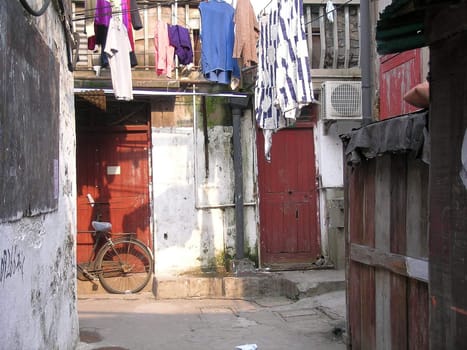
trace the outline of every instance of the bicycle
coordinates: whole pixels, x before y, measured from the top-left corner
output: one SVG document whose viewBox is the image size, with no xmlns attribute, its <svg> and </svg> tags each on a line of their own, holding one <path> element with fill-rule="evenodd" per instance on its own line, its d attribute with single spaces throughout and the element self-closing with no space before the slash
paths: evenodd
<svg viewBox="0 0 467 350">
<path fill-rule="evenodd" d="M 80 231 L 77 233 L 91 233 L 95 241 L 91 253 L 87 262 L 77 264 L 77 275 L 79 280 L 89 280 L 94 283 L 99 280 L 104 289 L 110 293 L 121 294 L 130 294 L 139 292 L 147 285 L 152 275 L 154 261 L 151 250 L 142 242 L 135 237 L 136 233 L 111 233 L 112 226 L 111 222 L 95 221 L 90 222 L 95 231 Z M 113 240 L 112 236 L 121 236 Z M 97 203 L 90 201 L 92 206 Z"/>
</svg>

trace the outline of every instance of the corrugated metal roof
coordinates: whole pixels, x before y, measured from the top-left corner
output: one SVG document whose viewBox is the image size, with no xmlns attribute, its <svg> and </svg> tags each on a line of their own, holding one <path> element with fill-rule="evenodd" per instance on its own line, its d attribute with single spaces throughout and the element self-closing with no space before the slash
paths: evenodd
<svg viewBox="0 0 467 350">
<path fill-rule="evenodd" d="M 425 11 L 416 8 L 413 0 L 395 0 L 383 10 L 377 23 L 376 32 L 377 52 L 380 54 L 387 54 L 405 51 L 411 49 L 422 47 L 426 45 L 424 33 L 424 23 Z"/>
</svg>

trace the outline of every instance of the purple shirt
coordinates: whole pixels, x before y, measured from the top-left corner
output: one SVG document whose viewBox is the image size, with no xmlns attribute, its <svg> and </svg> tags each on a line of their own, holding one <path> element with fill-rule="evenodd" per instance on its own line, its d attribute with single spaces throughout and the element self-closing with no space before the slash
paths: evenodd
<svg viewBox="0 0 467 350">
<path fill-rule="evenodd" d="M 180 64 L 186 65 L 193 62 L 193 52 L 191 43 L 190 34 L 188 29 L 177 25 L 168 25 L 168 33 L 170 45 L 172 45 L 175 49 L 175 54 L 177 55 Z"/>
<path fill-rule="evenodd" d="M 98 25 L 102 25 L 108 27 L 109 25 L 110 19 L 112 15 L 112 9 L 111 4 L 109 1 L 105 0 L 97 0 L 96 4 L 95 15 L 95 24 Z"/>
</svg>

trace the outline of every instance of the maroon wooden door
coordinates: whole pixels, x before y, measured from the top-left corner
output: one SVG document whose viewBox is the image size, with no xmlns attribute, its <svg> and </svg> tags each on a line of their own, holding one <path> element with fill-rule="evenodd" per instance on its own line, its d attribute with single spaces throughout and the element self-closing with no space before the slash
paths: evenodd
<svg viewBox="0 0 467 350">
<path fill-rule="evenodd" d="M 272 160 L 269 164 L 264 158 L 264 140 L 262 130 L 258 130 L 257 136 L 258 164 L 259 207 L 260 215 L 260 240 L 261 266 L 282 267 L 298 264 L 310 264 L 315 261 L 320 251 L 318 221 L 316 175 L 313 128 L 296 128 L 294 129 L 284 129 L 273 135 Z"/>
<path fill-rule="evenodd" d="M 148 126 L 129 126 L 79 132 L 77 138 L 77 184 L 78 196 L 77 201 L 78 225 L 78 232 L 92 229 L 91 222 L 99 216 L 101 221 L 108 221 L 112 223 L 112 231 L 116 233 L 121 232 L 135 232 L 140 240 L 151 246 L 150 230 L 148 149 L 149 145 Z M 78 237 L 78 262 L 87 261 L 92 244 L 92 235 L 80 233 Z M 88 194 L 92 196 L 96 203 L 93 207 L 89 205 Z"/>
</svg>

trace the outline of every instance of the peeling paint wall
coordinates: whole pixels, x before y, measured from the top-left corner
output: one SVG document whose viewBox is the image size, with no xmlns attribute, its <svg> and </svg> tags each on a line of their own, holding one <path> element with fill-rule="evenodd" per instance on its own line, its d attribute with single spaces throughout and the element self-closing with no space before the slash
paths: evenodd
<svg viewBox="0 0 467 350">
<path fill-rule="evenodd" d="M 345 261 L 343 220 L 344 216 L 343 205 L 344 201 L 343 194 L 343 149 L 342 142 L 339 135 L 349 132 L 351 130 L 360 126 L 360 121 L 339 121 L 327 126 L 321 120 L 318 124 L 316 135 L 316 144 L 319 180 L 319 208 L 321 234 L 322 254 L 337 268 L 343 268 Z"/>
<path fill-rule="evenodd" d="M 225 120 L 230 108 L 221 101 L 210 103 L 207 109 L 208 118 L 207 141 L 204 137 L 201 102 L 200 98 L 193 99 L 177 98 L 172 113 L 179 120 L 191 121 L 191 126 L 154 127 L 154 121 L 152 131 L 153 210 L 156 273 L 173 273 L 204 270 L 221 270 L 224 266 L 226 257 L 233 257 L 235 253 L 234 173 L 233 160 L 233 128 Z M 254 136 L 254 127 L 251 113 L 247 110 L 242 120 L 244 190 L 245 203 L 255 203 Z M 256 205 L 245 206 L 245 240 L 248 250 L 253 249 L 256 255 Z M 160 121 L 166 110 L 153 113 L 153 120 Z"/>
<path fill-rule="evenodd" d="M 75 144 L 73 78 L 67 67 L 66 53 L 63 29 L 53 5 L 51 5 L 43 16 L 37 18 L 26 15 L 18 1 L 9 1 L 0 6 L 0 52 L 5 44 L 7 33 L 3 16 L 16 16 L 14 20 L 21 24 L 24 19 L 17 16 L 24 16 L 28 24 L 36 29 L 43 42 L 34 42 L 34 47 L 47 44 L 59 65 L 60 79 L 56 84 L 59 88 L 59 145 L 58 174 L 51 169 L 50 176 L 55 177 L 54 183 L 58 203 L 57 208 L 45 213 L 7 220 L 0 224 L 0 313 L 1 349 L 74 349 L 78 343 L 79 335 L 76 302 L 75 253 L 76 202 L 75 177 Z M 8 84 L 8 77 L 2 74 L 0 84 Z M 36 64 L 41 57 L 29 57 L 32 65 Z M 0 58 L 0 71 L 5 72 L 3 64 L 9 64 Z M 24 86 L 24 90 L 12 92 L 24 95 L 29 86 Z M 1 97 L 0 105 L 11 102 Z M 18 24 L 15 30 L 22 31 L 24 27 Z M 21 115 L 11 115 L 10 118 L 21 118 Z M 19 57 L 10 57 L 5 60 L 14 60 Z M 2 132 L 19 132 L 10 130 L 2 130 Z M 48 72 L 37 72 L 46 76 Z M 28 192 L 28 187 L 20 190 Z M 31 158 L 36 155 L 28 154 Z M 0 152 L 7 152 L 3 148 Z"/>
</svg>

